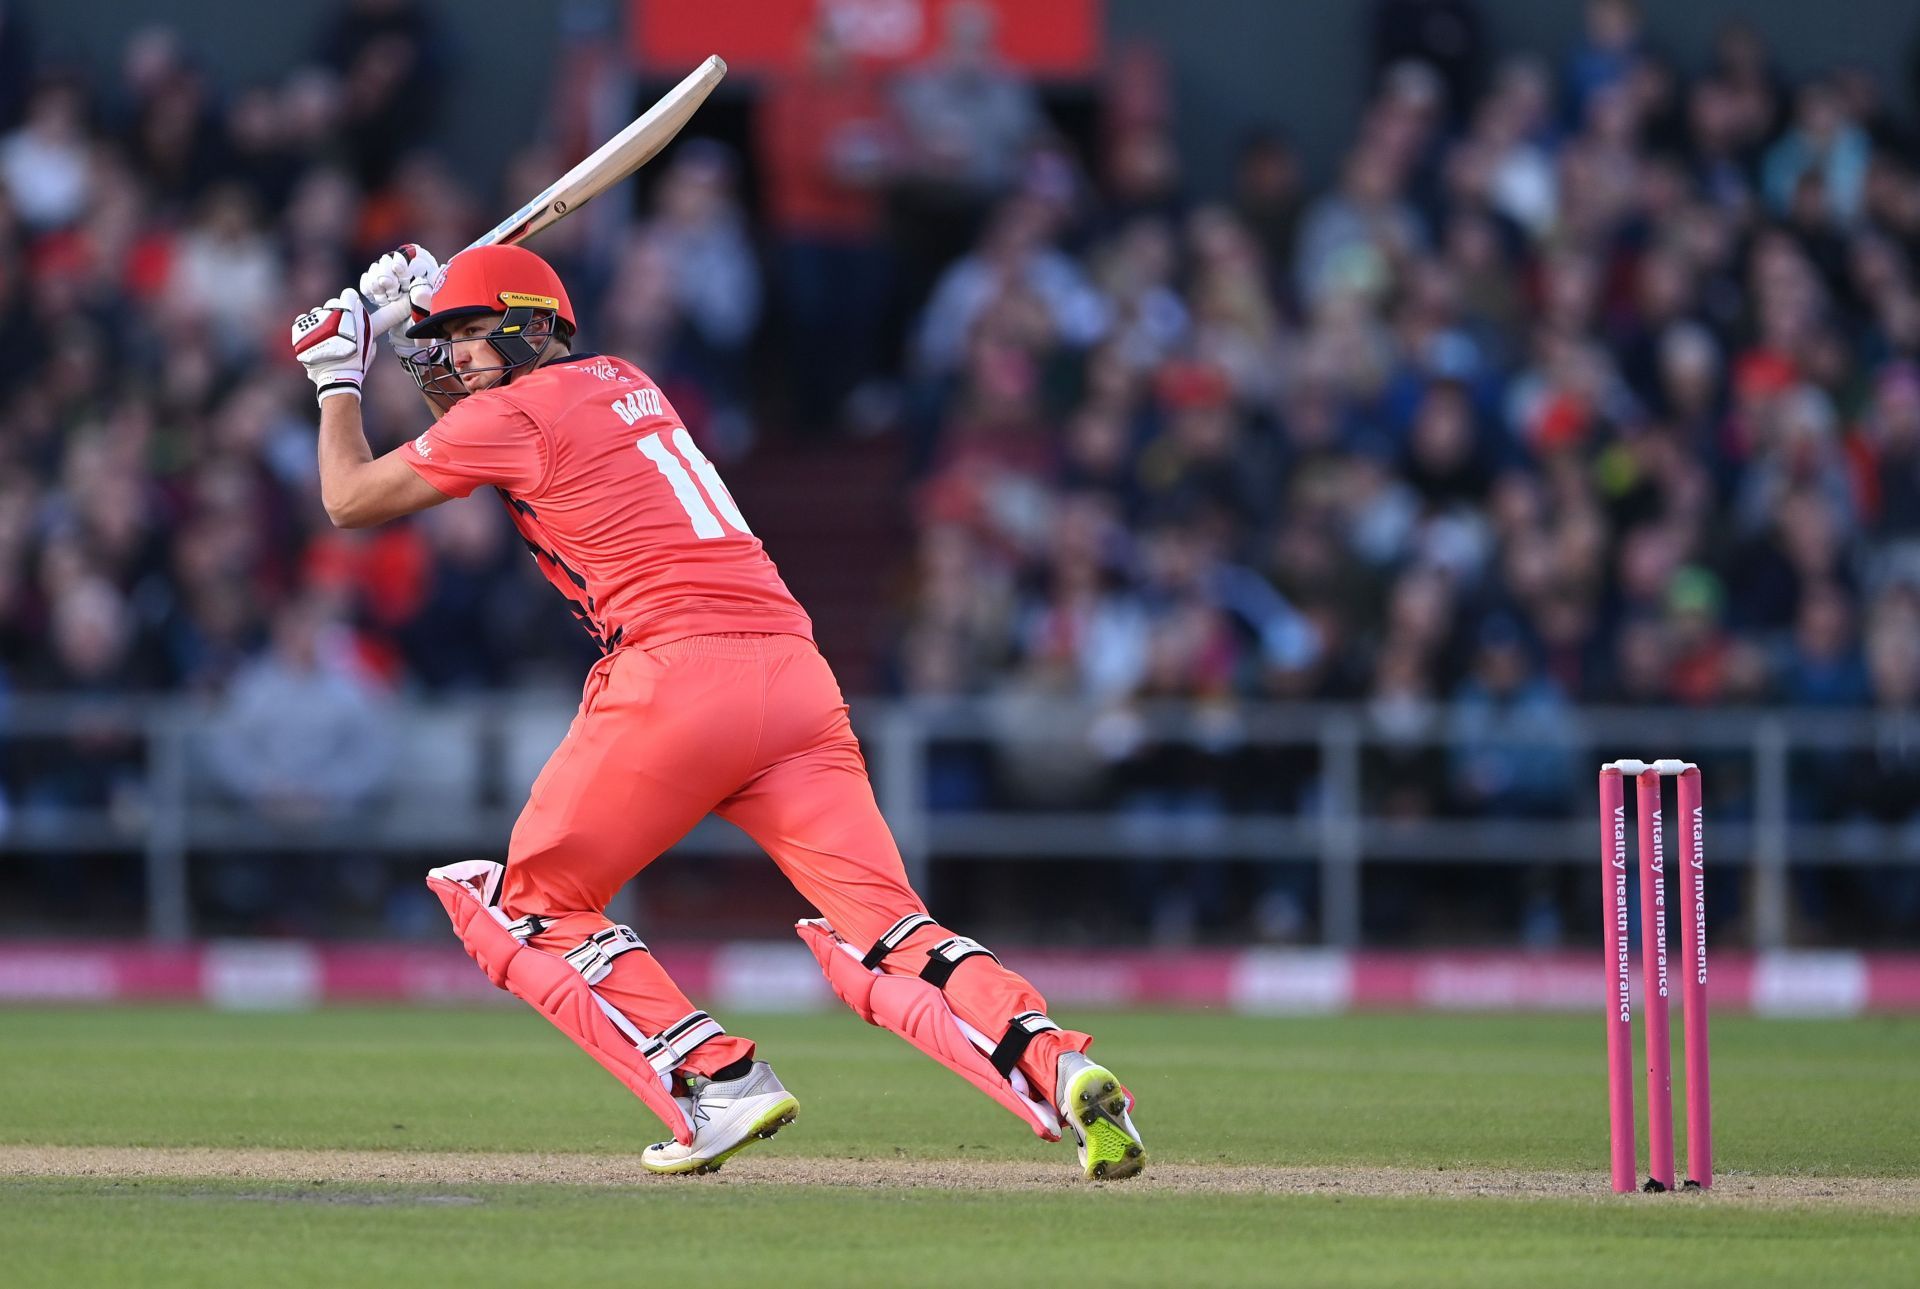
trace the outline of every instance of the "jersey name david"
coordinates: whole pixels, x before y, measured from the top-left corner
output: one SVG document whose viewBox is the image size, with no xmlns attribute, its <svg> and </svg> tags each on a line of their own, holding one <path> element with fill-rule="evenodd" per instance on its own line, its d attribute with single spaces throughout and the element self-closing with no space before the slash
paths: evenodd
<svg viewBox="0 0 1920 1289">
<path fill-rule="evenodd" d="M 627 645 L 648 647 L 688 636 L 732 632 L 765 632 L 811 636 L 811 622 L 786 587 L 719 476 L 649 377 L 625 360 L 590 354 L 565 359 L 458 402 L 437 423 L 400 451 L 410 466 L 439 492 L 462 498 L 481 485 L 494 485 L 506 501 L 512 521 L 547 576 L 604 651 Z"/>
</svg>

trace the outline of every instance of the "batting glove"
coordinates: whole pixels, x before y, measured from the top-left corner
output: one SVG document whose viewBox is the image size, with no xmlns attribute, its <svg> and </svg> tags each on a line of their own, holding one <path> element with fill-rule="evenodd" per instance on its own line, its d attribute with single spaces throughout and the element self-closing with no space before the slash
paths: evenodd
<svg viewBox="0 0 1920 1289">
<path fill-rule="evenodd" d="M 370 310 L 377 310 L 407 297 L 411 288 L 417 284 L 434 282 L 441 272 L 440 265 L 430 252 L 416 244 L 407 243 L 373 261 L 360 277 L 359 290 Z"/>
<path fill-rule="evenodd" d="M 336 394 L 350 393 L 358 398 L 373 352 L 369 312 L 358 291 L 349 288 L 321 306 L 297 317 L 291 329 L 292 350 L 316 388 L 319 403 Z"/>
<path fill-rule="evenodd" d="M 376 311 L 403 299 L 411 300 L 409 315 L 388 331 L 388 341 L 397 354 L 411 358 L 427 347 L 428 343 L 409 339 L 405 334 L 406 328 L 431 312 L 432 291 L 444 277 L 444 269 L 430 252 L 417 244 L 407 243 L 373 261 L 361 276 L 359 289 L 370 310 Z"/>
<path fill-rule="evenodd" d="M 410 306 L 409 325 L 422 321 L 432 313 L 435 292 L 443 284 L 447 270 L 442 266 L 431 279 L 413 284 L 408 291 Z"/>
</svg>

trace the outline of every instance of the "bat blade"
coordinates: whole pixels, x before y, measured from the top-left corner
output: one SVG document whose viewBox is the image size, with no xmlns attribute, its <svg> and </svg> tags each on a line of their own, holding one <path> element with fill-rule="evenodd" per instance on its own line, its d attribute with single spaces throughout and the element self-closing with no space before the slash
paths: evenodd
<svg viewBox="0 0 1920 1289">
<path fill-rule="evenodd" d="M 726 63 L 717 56 L 711 56 L 656 103 L 554 183 L 472 245 L 515 244 L 576 211 L 594 197 L 632 174 L 658 154 L 676 135 L 726 74 Z"/>
<path fill-rule="evenodd" d="M 717 55 L 707 59 L 639 117 L 466 249 L 499 244 L 514 245 L 563 219 L 646 164 L 674 138 L 726 74 L 727 64 Z M 371 316 L 372 331 L 377 337 L 400 323 L 409 311 L 404 299 L 383 307 Z"/>
</svg>

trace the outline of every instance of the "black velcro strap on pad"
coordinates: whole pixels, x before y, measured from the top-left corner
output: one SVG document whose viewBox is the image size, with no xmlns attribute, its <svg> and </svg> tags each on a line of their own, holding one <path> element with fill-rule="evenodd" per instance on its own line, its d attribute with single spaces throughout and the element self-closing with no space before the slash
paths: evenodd
<svg viewBox="0 0 1920 1289">
<path fill-rule="evenodd" d="M 877 969 L 885 958 L 913 933 L 922 927 L 936 925 L 927 914 L 915 913 L 902 917 L 880 937 L 862 958 L 862 965 L 869 970 Z"/>
<path fill-rule="evenodd" d="M 508 924 L 507 929 L 514 938 L 523 942 L 544 932 L 548 921 L 538 914 L 528 914 Z"/>
<path fill-rule="evenodd" d="M 989 1058 L 991 1063 L 1003 1078 L 1009 1078 L 1034 1037 L 1038 1033 L 1059 1029 L 1058 1025 L 1042 1013 L 1030 1011 L 1013 1017 L 1003 1037 Z"/>
<path fill-rule="evenodd" d="M 928 951 L 928 960 L 920 973 L 921 978 L 937 988 L 944 988 L 958 965 L 969 957 L 984 955 L 997 961 L 997 956 L 976 941 L 964 936 L 954 936 L 940 942 Z"/>
</svg>

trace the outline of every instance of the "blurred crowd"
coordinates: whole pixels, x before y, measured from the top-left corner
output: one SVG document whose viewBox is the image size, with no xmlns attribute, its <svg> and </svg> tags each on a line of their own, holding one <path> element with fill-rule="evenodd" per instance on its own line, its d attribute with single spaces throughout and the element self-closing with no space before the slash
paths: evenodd
<svg viewBox="0 0 1920 1289">
<path fill-rule="evenodd" d="M 953 5 L 938 53 L 887 77 L 859 65 L 824 22 L 794 72 L 758 84 L 744 136 L 682 141 L 632 214 L 612 200 L 540 240 L 572 288 L 585 342 L 652 370 L 712 456 L 739 462 L 772 437 L 893 433 L 906 446 L 912 531 L 885 681 L 918 698 L 1076 696 L 1108 713 L 1097 737 L 1041 766 L 974 750 L 936 761 L 936 804 L 1100 802 L 1150 819 L 1207 818 L 1235 805 L 1295 805 L 1309 774 L 1232 771 L 1213 750 L 1156 746 L 1129 716 L 1143 701 L 1348 700 L 1365 705 L 1377 740 L 1366 779 L 1376 812 L 1550 817 L 1586 808 L 1584 762 L 1541 742 L 1580 704 L 1783 704 L 1908 711 L 1920 694 L 1920 149 L 1873 76 L 1851 68 L 1789 81 L 1755 29 L 1728 25 L 1707 50 L 1659 50 L 1632 0 L 1592 0 L 1573 49 L 1511 56 L 1487 48 L 1472 0 L 1382 0 L 1374 6 L 1370 88 L 1338 165 L 1319 179 L 1282 129 L 1248 132 L 1226 190 L 1204 190 L 1183 173 L 1168 69 L 1151 49 L 1114 50 L 1073 132 L 1054 122 L 1038 89 L 998 59 L 988 11 Z M 489 506 L 453 505 L 369 534 L 332 531 L 317 502 L 310 391 L 285 353 L 287 322 L 403 238 L 448 255 L 608 132 L 596 106 L 632 84 L 606 31 L 571 32 L 540 137 L 479 175 L 429 145 L 453 120 L 440 7 L 421 0 L 336 0 L 308 60 L 276 81 L 228 83 L 165 25 L 132 34 L 110 82 L 46 62 L 10 5 L 0 38 L 0 691 L 186 690 L 224 697 L 231 729 L 207 768 L 233 797 L 302 811 L 354 809 L 378 777 L 337 771 L 343 739 L 379 765 L 376 696 L 575 681 L 592 655 Z M 1795 807 L 1811 819 L 1905 821 L 1920 786 L 1920 746 L 1892 740 L 1807 777 Z M 13 772 L 1 810 L 109 802 L 115 775 Z M 378 363 L 367 400 L 376 451 L 416 434 L 425 414 L 403 372 Z M 339 735 L 264 757 L 258 724 L 302 714 Z M 1267 929 L 1288 935 L 1297 902 L 1283 891 Z"/>
<path fill-rule="evenodd" d="M 1582 703 L 1708 708 L 1746 703 L 1910 711 L 1920 690 L 1920 188 L 1912 121 L 1891 115 L 1872 76 L 1850 69 L 1789 82 L 1755 29 L 1734 24 L 1683 64 L 1650 44 L 1632 0 L 1594 0 L 1574 49 L 1497 58 L 1476 45 L 1470 4 L 1377 5 L 1376 79 L 1333 175 L 1317 185 L 1283 134 L 1247 136 L 1228 192 L 1195 194 L 1182 181 L 1165 84 L 1144 56 L 1112 81 L 1097 155 L 1084 173 L 1043 130 L 1032 138 L 972 250 L 942 271 L 912 335 L 910 416 L 923 472 L 915 497 L 919 556 L 896 675 L 909 694 L 1079 695 L 1122 715 L 1145 701 L 1342 700 L 1363 703 L 1387 749 L 1368 783 L 1384 813 L 1559 817 L 1586 807 L 1588 762 L 1547 741 Z M 1205 750 L 1155 747 L 1123 719 L 1085 749 L 1092 779 L 957 767 L 944 783 L 953 800 L 1062 791 L 1177 810 L 1233 806 L 1233 780 Z M 1920 746 L 1877 746 L 1801 790 L 1797 808 L 1814 818 L 1907 820 L 1920 787 Z M 1459 17 L 1423 44 L 1433 15 Z"/>
</svg>

